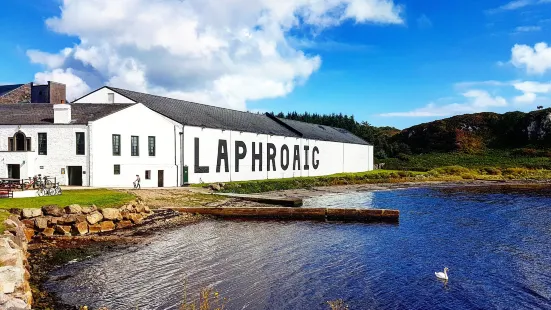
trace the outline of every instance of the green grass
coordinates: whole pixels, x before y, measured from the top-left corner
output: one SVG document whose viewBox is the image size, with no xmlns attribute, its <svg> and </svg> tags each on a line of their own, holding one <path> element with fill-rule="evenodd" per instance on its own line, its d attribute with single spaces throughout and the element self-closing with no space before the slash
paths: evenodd
<svg viewBox="0 0 551 310">
<path fill-rule="evenodd" d="M 100 208 L 119 206 L 135 199 L 135 196 L 131 195 L 131 194 L 118 191 L 105 189 L 89 189 L 85 190 L 69 190 L 63 191 L 63 194 L 58 196 L 51 196 L 27 198 L 7 199 L 0 199 L 0 209 L 21 208 L 39 208 L 45 205 L 58 205 L 62 207 L 72 204 L 77 204 L 85 206 L 88 206 L 93 204 Z"/>
<path fill-rule="evenodd" d="M 490 150 L 484 153 L 480 154 L 444 153 L 436 153 L 417 155 L 411 155 L 402 159 L 394 158 L 385 159 L 379 161 L 385 163 L 384 169 L 420 171 L 428 171 L 440 167 L 456 165 L 462 166 L 468 168 L 480 169 L 485 167 L 508 168 L 517 168 L 544 169 L 551 170 L 551 158 L 540 156 L 525 156 L 515 155 L 513 151 L 495 150 Z"/>
</svg>

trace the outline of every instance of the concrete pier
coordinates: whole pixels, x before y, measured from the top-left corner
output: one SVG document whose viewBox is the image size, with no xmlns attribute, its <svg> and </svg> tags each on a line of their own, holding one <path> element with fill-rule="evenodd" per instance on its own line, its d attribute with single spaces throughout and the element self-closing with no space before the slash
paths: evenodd
<svg viewBox="0 0 551 310">
<path fill-rule="evenodd" d="M 250 201 L 267 204 L 279 205 L 289 207 L 300 207 L 303 205 L 303 201 L 301 198 L 289 197 L 271 197 L 259 195 L 242 194 L 222 193 L 215 193 L 218 195 L 233 198 L 238 198 L 244 200 Z"/>
<path fill-rule="evenodd" d="M 242 207 L 184 207 L 170 209 L 181 212 L 217 216 L 225 218 L 262 219 L 299 220 L 334 221 L 359 222 L 384 222 L 397 223 L 399 220 L 399 210 L 371 209 L 344 209 L 322 208 L 299 208 L 277 207 L 258 207 L 254 208 Z"/>
</svg>

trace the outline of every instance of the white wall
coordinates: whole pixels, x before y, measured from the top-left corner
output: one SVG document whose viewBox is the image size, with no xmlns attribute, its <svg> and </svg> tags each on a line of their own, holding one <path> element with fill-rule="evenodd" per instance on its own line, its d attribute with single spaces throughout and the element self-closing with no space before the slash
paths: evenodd
<svg viewBox="0 0 551 310">
<path fill-rule="evenodd" d="M 123 104 L 128 103 L 135 103 L 134 101 L 127 98 L 105 87 L 91 93 L 80 99 L 73 102 L 74 103 L 108 103 L 108 93 L 114 93 L 114 103 L 119 103 Z"/>
<path fill-rule="evenodd" d="M 244 132 L 184 126 L 184 164 L 188 166 L 190 183 L 203 183 L 283 178 L 306 176 L 318 176 L 344 172 L 355 172 L 372 170 L 372 160 L 369 159 L 371 146 L 312 140 L 290 137 L 274 136 Z M 221 161 L 220 173 L 216 171 L 219 143 L 221 139 L 226 141 L 229 162 L 228 164 L 229 172 L 225 171 L 224 161 Z M 239 170 L 237 173 L 235 165 L 236 151 L 236 141 L 241 141 L 245 144 L 247 152 L 244 158 L 239 161 Z M 255 161 L 255 172 L 252 168 L 253 141 L 255 145 L 255 153 L 259 154 L 259 143 L 262 143 L 262 168 L 259 170 L 259 162 Z M 276 147 L 275 171 L 268 161 L 268 143 L 272 143 Z M 195 138 L 199 138 L 199 160 L 200 170 L 208 169 L 208 173 L 195 171 Z M 284 171 L 281 160 L 283 144 L 287 146 L 289 151 L 288 157 L 289 159 L 288 168 Z M 300 166 L 293 167 L 295 146 L 299 147 Z M 307 157 L 304 149 L 305 145 L 309 147 Z M 314 168 L 314 156 L 319 167 Z M 305 171 L 306 162 L 310 168 Z M 319 151 L 314 155 L 314 148 Z M 268 163 L 271 167 L 268 172 Z"/>
<path fill-rule="evenodd" d="M 182 130 L 182 126 L 140 104 L 130 107 L 90 123 L 92 147 L 91 167 L 92 173 L 92 185 L 96 187 L 131 187 L 136 175 L 141 175 L 141 187 L 158 187 L 158 170 L 164 171 L 164 187 L 170 187 L 179 186 L 180 144 L 179 132 Z M 121 156 L 114 156 L 112 146 L 112 134 L 119 134 L 121 138 Z M 139 156 L 131 156 L 131 136 L 139 136 Z M 156 144 L 155 156 L 149 156 L 148 147 L 148 136 L 155 136 Z M 114 175 L 114 164 L 120 165 L 120 175 Z M 146 170 L 151 170 L 151 179 L 147 180 L 144 175 Z"/>
<path fill-rule="evenodd" d="M 80 155 L 76 155 L 76 132 L 85 132 L 85 154 L 89 152 L 88 148 L 89 144 L 88 130 L 86 125 L 46 125 L 21 125 L 20 127 L 15 125 L 0 125 L 0 177 L 8 177 L 7 164 L 17 164 L 21 165 L 21 178 L 27 178 L 40 174 L 57 178 L 57 181 L 64 185 L 68 185 L 68 166 L 82 166 L 83 173 L 83 186 L 89 185 L 88 178 L 89 173 L 87 155 Z M 32 152 L 8 152 L 8 138 L 13 136 L 20 129 L 26 136 L 31 138 Z M 38 155 L 38 133 L 47 133 L 47 155 Z M 65 174 L 61 175 L 62 168 L 65 168 Z"/>
</svg>

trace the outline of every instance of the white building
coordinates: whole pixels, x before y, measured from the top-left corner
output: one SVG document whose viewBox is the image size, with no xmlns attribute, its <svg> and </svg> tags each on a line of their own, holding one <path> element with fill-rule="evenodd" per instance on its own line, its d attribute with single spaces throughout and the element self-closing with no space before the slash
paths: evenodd
<svg viewBox="0 0 551 310">
<path fill-rule="evenodd" d="M 343 172 L 357 172 L 373 170 L 373 147 L 346 130 L 282 119 L 266 114 L 249 113 L 145 94 L 111 87 L 103 87 L 75 101 L 72 105 L 24 104 L 0 105 L 0 177 L 27 178 L 39 174 L 56 177 L 61 184 L 103 187 L 130 187 L 136 175 L 140 175 L 142 187 L 180 186 L 185 183 L 218 182 L 326 175 Z"/>
</svg>

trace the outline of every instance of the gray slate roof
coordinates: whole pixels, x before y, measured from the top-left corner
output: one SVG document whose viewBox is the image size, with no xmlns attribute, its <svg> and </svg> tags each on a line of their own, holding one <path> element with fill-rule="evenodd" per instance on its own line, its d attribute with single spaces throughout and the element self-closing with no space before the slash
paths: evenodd
<svg viewBox="0 0 551 310">
<path fill-rule="evenodd" d="M 280 121 L 300 132 L 304 138 L 325 141 L 329 141 L 359 144 L 367 145 L 370 144 L 345 129 L 327 126 L 308 123 L 292 120 L 281 118 L 276 118 Z"/>
<path fill-rule="evenodd" d="M 16 84 L 12 85 L 0 85 L 0 96 L 2 96 L 24 85 L 25 84 Z"/>
<path fill-rule="evenodd" d="M 36 104 L 31 103 L 27 104 L 0 104 L 0 125 L 26 125 L 53 124 L 54 113 L 52 104 Z M 109 115 L 126 108 L 133 104 L 71 104 L 72 124 L 88 124 L 89 121 L 93 121 Z"/>
<path fill-rule="evenodd" d="M 126 90 L 112 87 L 108 88 L 132 100 L 143 104 L 152 110 L 157 112 L 184 125 L 229 130 L 294 137 L 300 137 L 300 135 L 292 130 L 282 126 L 264 114 L 258 114 L 234 110 L 169 98 Z"/>
</svg>

